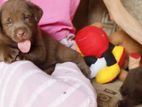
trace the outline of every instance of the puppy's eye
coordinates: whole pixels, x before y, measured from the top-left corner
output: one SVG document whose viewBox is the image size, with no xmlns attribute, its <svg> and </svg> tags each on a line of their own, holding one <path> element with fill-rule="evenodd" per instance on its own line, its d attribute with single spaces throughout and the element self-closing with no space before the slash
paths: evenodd
<svg viewBox="0 0 142 107">
<path fill-rule="evenodd" d="M 11 18 L 10 17 L 8 18 L 7 19 L 5 24 L 9 26 L 12 25 L 13 22 Z"/>
<path fill-rule="evenodd" d="M 31 18 L 31 16 L 29 15 L 25 15 L 24 18 L 25 21 L 29 22 Z"/>
</svg>

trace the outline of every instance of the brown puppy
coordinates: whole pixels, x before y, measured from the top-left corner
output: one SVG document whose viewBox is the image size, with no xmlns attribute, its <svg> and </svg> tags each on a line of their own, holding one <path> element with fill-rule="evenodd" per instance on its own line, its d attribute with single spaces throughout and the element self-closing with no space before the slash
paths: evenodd
<svg viewBox="0 0 142 107">
<path fill-rule="evenodd" d="M 2 31 L 2 35 L 1 37 L 2 41 L 6 41 L 2 39 L 7 38 L 5 39 L 10 40 L 5 44 L 4 45 L 5 48 L 1 48 L 2 45 L 0 45 L 0 52 L 3 52 L 7 53 L 0 57 L 4 59 L 9 57 L 11 59 L 10 62 L 15 60 L 17 56 L 17 49 L 20 53 L 18 56 L 21 59 L 25 59 L 33 61 L 33 62 L 48 73 L 50 74 L 54 69 L 56 63 L 61 63 L 67 61 L 71 61 L 77 64 L 84 74 L 88 77 L 90 71 L 84 60 L 80 55 L 79 53 L 71 49 L 66 47 L 58 42 L 49 37 L 48 34 L 43 31 L 40 30 L 37 25 L 42 15 L 42 10 L 37 6 L 25 0 L 8 0 L 1 8 L 0 15 L 0 19 Z M 12 50 L 12 51 L 16 51 L 16 53 L 13 58 L 13 54 L 12 57 L 8 55 L 7 48 L 13 49 Z M 12 54 L 10 51 L 10 55 Z M 6 44 L 8 43 L 9 45 Z"/>
<path fill-rule="evenodd" d="M 119 106 L 117 107 L 133 107 L 137 105 L 142 103 L 142 66 L 139 67 L 134 69 L 130 71 L 129 72 L 127 77 L 120 89 L 120 91 L 123 97 L 123 101 L 122 99 L 119 103 Z"/>
</svg>

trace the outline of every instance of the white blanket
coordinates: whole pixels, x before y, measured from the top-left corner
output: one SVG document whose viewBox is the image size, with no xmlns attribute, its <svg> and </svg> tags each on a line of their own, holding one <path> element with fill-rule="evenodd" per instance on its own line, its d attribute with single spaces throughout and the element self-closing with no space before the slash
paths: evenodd
<svg viewBox="0 0 142 107">
<path fill-rule="evenodd" d="M 83 75 L 79 69 L 74 63 L 68 62 L 61 64 L 57 64 L 55 70 L 52 75 L 48 75 L 38 68 L 31 62 L 27 61 L 18 61 L 11 64 L 6 64 L 3 62 L 0 63 L 0 107 L 97 107 L 96 98 L 96 93 L 89 80 Z"/>
</svg>

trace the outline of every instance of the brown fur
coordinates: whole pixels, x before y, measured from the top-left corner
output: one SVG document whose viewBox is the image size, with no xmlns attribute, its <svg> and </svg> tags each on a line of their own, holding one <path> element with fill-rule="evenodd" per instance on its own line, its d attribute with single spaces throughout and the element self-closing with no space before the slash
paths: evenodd
<svg viewBox="0 0 142 107">
<path fill-rule="evenodd" d="M 119 106 L 117 107 L 133 107 L 137 105 L 142 103 L 142 66 L 139 67 L 134 69 L 130 71 L 129 72 L 127 77 L 120 89 L 120 91 L 123 97 L 123 101 L 122 99 L 119 103 Z"/>
<path fill-rule="evenodd" d="M 0 57 L 3 61 L 6 58 L 10 58 L 10 62 L 14 61 L 17 56 L 17 52 L 14 56 L 10 51 L 10 55 L 13 57 L 9 57 L 9 52 L 6 52 L 7 48 L 11 48 L 13 52 L 13 50 L 19 51 L 20 53 L 17 58 L 30 60 L 32 61 L 37 65 L 48 73 L 50 74 L 53 70 L 55 66 L 56 63 L 62 63 L 68 61 L 70 61 L 76 63 L 83 73 L 87 76 L 89 75 L 89 69 L 84 60 L 80 55 L 79 53 L 71 49 L 66 47 L 58 42 L 49 37 L 48 34 L 38 28 L 37 24 L 40 19 L 42 15 L 42 11 L 39 7 L 35 5 L 30 2 L 23 0 L 10 0 L 4 4 L 0 12 L 0 19 L 2 31 L 0 42 L 2 41 L 6 41 L 5 44 L 2 43 L 5 48 L 2 48 L 2 45 L 0 45 L 0 52 L 5 53 L 7 54 L 1 54 L 4 55 Z M 31 40 L 32 44 L 32 46 L 30 52 L 25 54 L 20 52 L 17 47 L 17 42 L 25 40 L 26 39 L 27 39 Z M 16 36 L 19 31 L 19 30 L 23 30 L 25 32 L 24 36 L 20 37 Z M 7 40 L 3 40 L 4 38 L 8 38 L 7 39 Z M 11 42 L 7 42 L 8 39 Z M 7 46 L 7 43 L 11 44 Z"/>
</svg>

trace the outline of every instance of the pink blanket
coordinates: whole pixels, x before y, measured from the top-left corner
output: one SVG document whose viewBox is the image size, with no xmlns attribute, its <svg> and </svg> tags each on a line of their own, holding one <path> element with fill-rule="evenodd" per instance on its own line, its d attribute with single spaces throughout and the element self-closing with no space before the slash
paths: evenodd
<svg viewBox="0 0 142 107">
<path fill-rule="evenodd" d="M 61 64 L 57 64 L 55 70 L 52 75 L 52 76 L 48 75 L 38 68 L 32 63 L 28 61 L 18 61 L 11 64 L 6 64 L 2 62 L 0 62 L 0 107 L 97 107 L 96 98 L 96 93 L 89 80 L 85 77 L 84 76 L 79 69 L 74 63 L 68 62 Z"/>
</svg>

